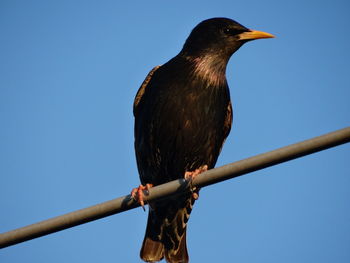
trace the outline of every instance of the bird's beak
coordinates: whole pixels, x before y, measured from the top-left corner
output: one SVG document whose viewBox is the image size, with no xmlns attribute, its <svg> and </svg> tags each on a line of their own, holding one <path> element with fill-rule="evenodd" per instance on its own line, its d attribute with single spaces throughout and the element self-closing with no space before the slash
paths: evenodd
<svg viewBox="0 0 350 263">
<path fill-rule="evenodd" d="M 261 31 L 251 30 L 247 32 L 244 32 L 238 35 L 239 36 L 239 40 L 252 40 L 257 39 L 270 38 L 274 38 L 275 36 L 269 33 L 263 32 Z"/>
</svg>

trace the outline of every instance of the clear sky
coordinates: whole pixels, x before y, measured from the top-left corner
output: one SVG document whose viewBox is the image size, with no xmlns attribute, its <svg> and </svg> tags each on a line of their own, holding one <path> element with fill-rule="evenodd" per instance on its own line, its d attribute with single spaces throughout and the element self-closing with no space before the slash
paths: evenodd
<svg viewBox="0 0 350 263">
<path fill-rule="evenodd" d="M 184 1 L 10 1 L 2 0 L 0 7 L 0 233 L 128 194 L 139 182 L 133 147 L 133 125 L 132 106 L 135 93 L 148 72 L 153 66 L 164 63 L 178 53 L 191 29 L 202 20 L 218 16 L 232 18 L 250 28 L 276 34 L 276 39 L 258 40 L 246 44 L 231 58 L 227 71 L 234 109 L 234 121 L 233 128 L 217 164 L 222 165 L 348 126 L 350 122 L 350 54 L 349 50 L 350 4 L 345 0 L 304 1 L 251 0 L 241 1 Z M 203 189 L 191 217 L 188 228 L 188 245 L 191 262 L 285 262 L 350 262 L 350 145 L 344 145 L 326 151 L 257 172 Z M 34 262 L 139 262 L 139 251 L 144 233 L 147 215 L 141 208 L 0 250 L 1 263 Z"/>
</svg>

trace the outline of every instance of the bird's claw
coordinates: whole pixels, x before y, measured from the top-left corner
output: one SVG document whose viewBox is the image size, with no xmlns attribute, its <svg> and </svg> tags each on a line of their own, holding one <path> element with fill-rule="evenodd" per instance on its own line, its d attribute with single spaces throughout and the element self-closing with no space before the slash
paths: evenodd
<svg viewBox="0 0 350 263">
<path fill-rule="evenodd" d="M 193 171 L 186 171 L 184 176 L 185 180 L 189 181 L 193 199 L 197 200 L 199 197 L 199 190 L 195 188 L 197 187 L 192 187 L 192 180 L 201 173 L 207 171 L 208 169 L 208 165 L 204 165 Z"/>
<path fill-rule="evenodd" d="M 186 180 L 191 181 L 197 176 L 201 173 L 207 171 L 208 169 L 208 165 L 204 165 L 202 166 L 197 169 L 193 171 L 187 171 L 185 172 L 185 176 L 184 176 Z"/>
<path fill-rule="evenodd" d="M 147 191 L 154 185 L 150 184 L 145 184 L 147 185 L 140 185 L 136 188 L 133 188 L 131 192 L 131 197 L 141 205 L 144 211 L 145 211 L 144 202 L 144 190 L 148 190 Z"/>
</svg>

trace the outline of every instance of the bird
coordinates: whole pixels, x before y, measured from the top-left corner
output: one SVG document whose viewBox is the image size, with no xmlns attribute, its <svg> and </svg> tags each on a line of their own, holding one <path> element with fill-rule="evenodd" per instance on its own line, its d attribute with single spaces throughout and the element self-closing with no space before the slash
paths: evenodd
<svg viewBox="0 0 350 263">
<path fill-rule="evenodd" d="M 232 107 L 229 88 L 226 77 L 226 68 L 231 55 L 247 42 L 255 39 L 275 37 L 271 34 L 260 31 L 252 30 L 231 19 L 222 17 L 217 17 L 202 21 L 192 30 L 179 53 L 163 65 L 154 67 L 149 73 L 138 90 L 133 104 L 134 124 L 134 144 L 137 164 L 141 185 L 132 190 L 132 195 L 143 205 L 143 191 L 151 187 L 184 177 L 190 180 L 200 173 L 214 167 L 226 139 L 231 129 L 232 121 Z M 189 259 L 186 242 L 187 223 L 199 190 L 148 204 L 149 208 L 146 230 L 140 253 L 141 259 L 146 262 L 156 262 L 165 259 L 169 263 L 188 263 Z"/>
</svg>

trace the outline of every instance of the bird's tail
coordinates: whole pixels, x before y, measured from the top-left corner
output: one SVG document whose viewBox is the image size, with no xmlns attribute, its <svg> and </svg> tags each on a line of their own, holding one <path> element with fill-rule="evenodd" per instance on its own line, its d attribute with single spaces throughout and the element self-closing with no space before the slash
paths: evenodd
<svg viewBox="0 0 350 263">
<path fill-rule="evenodd" d="M 164 253 L 166 261 L 169 263 L 185 263 L 189 262 L 189 258 L 187 249 L 186 240 L 186 229 L 185 227 L 184 232 L 179 241 L 179 245 L 177 249 L 172 248 L 166 249 L 165 248 L 165 253 Z"/>
<path fill-rule="evenodd" d="M 140 255 L 143 260 L 147 262 L 156 262 L 161 260 L 165 257 L 166 261 L 169 263 L 188 263 L 189 259 L 186 242 L 186 229 L 181 239 L 179 245 L 177 249 L 170 248 L 166 249 L 161 241 L 157 241 L 153 240 L 149 237 L 145 236 L 141 250 Z"/>
<path fill-rule="evenodd" d="M 191 197 L 185 199 L 184 202 L 173 201 L 167 202 L 163 205 L 159 206 L 155 203 L 154 209 L 150 209 L 145 236 L 140 253 L 142 259 L 147 262 L 154 262 L 162 260 L 164 257 L 168 263 L 187 263 L 189 260 L 186 243 L 186 226 L 195 200 Z M 179 207 L 179 203 L 183 204 Z"/>
<path fill-rule="evenodd" d="M 144 239 L 140 253 L 140 255 L 141 259 L 147 262 L 156 262 L 162 260 L 164 257 L 164 247 L 163 243 L 159 240 L 154 240 L 149 236 L 147 236 L 147 231 Z"/>
</svg>

